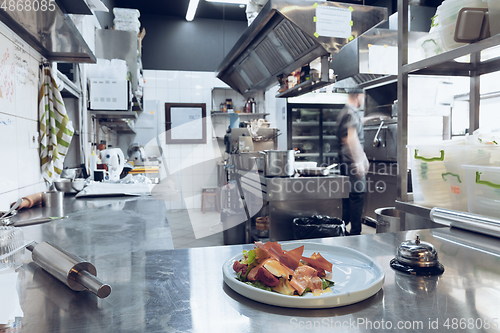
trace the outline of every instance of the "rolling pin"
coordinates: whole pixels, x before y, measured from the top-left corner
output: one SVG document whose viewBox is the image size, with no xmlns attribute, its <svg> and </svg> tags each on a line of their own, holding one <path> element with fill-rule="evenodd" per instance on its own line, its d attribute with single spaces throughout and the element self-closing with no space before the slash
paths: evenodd
<svg viewBox="0 0 500 333">
<path fill-rule="evenodd" d="M 25 208 L 31 208 L 35 206 L 40 206 L 42 203 L 42 191 L 38 193 L 32 194 L 28 196 L 22 198 L 23 200 L 21 204 L 17 209 L 18 211 Z M 14 203 L 10 206 L 14 205 Z"/>
<path fill-rule="evenodd" d="M 89 290 L 100 298 L 106 298 L 111 292 L 111 287 L 100 280 L 96 277 L 96 269 L 93 264 L 79 257 L 69 253 L 62 249 L 48 242 L 38 243 L 34 242 L 26 247 L 26 248 L 32 252 L 32 260 L 50 274 L 65 284 L 71 289 L 77 291 Z"/>
</svg>

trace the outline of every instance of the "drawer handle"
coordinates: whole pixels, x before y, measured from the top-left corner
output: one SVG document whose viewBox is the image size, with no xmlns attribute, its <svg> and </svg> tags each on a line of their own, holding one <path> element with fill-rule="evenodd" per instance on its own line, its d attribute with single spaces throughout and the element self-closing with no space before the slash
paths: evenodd
<svg viewBox="0 0 500 333">
<path fill-rule="evenodd" d="M 414 159 L 419 159 L 426 162 L 440 161 L 444 161 L 444 150 L 440 150 L 440 157 L 438 157 L 426 158 L 422 156 L 418 156 L 418 149 L 415 149 Z"/>
<path fill-rule="evenodd" d="M 491 187 L 495 189 L 500 189 L 500 184 L 496 184 L 489 181 L 482 180 L 481 181 L 480 176 L 482 173 L 478 171 L 476 171 L 476 183 L 481 185 L 485 185 Z"/>
<path fill-rule="evenodd" d="M 448 180 L 445 177 L 445 176 L 450 175 L 457 178 L 458 182 L 461 183 L 462 183 L 459 175 L 451 172 L 446 172 L 448 173 L 443 173 L 442 176 L 443 180 L 446 181 Z"/>
</svg>

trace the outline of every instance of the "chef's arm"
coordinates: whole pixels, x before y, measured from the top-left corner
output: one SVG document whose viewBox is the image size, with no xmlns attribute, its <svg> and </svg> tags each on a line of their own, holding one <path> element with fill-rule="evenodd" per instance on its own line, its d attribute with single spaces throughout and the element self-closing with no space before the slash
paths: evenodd
<svg viewBox="0 0 500 333">
<path fill-rule="evenodd" d="M 353 166 L 357 176 L 360 178 L 364 176 L 368 172 L 369 164 L 358 137 L 357 132 L 355 127 L 349 127 L 347 132 L 347 136 L 342 138 L 342 145 L 346 146 L 353 160 Z"/>
</svg>

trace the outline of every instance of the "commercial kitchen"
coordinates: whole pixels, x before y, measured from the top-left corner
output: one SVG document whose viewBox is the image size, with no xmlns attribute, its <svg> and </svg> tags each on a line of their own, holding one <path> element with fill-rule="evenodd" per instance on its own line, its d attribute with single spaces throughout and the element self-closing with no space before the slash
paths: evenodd
<svg viewBox="0 0 500 333">
<path fill-rule="evenodd" d="M 242 0 L 131 1 L 127 0 L 4 1 L 0 8 L 0 149 L 3 154 L 0 177 L 0 332 L 376 332 L 500 332 L 498 305 L 500 301 L 500 134 L 498 111 L 500 100 L 500 4 L 495 0 Z M 357 137 L 367 161 L 361 235 L 350 235 L 352 223 L 344 222 L 353 178 L 342 171 L 339 119 L 353 95 L 363 99 L 354 112 L 362 128 Z M 314 272 L 303 295 L 297 284 L 302 266 Z M 322 285 L 319 294 L 311 286 L 321 277 Z"/>
</svg>

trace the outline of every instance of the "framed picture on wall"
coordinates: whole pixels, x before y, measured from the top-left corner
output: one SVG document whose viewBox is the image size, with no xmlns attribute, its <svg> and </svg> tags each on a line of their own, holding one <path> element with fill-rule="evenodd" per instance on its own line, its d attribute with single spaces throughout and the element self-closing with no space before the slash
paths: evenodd
<svg viewBox="0 0 500 333">
<path fill-rule="evenodd" d="M 206 143 L 207 130 L 206 129 L 206 103 L 165 103 L 166 135 L 166 144 L 202 144 Z"/>
</svg>

